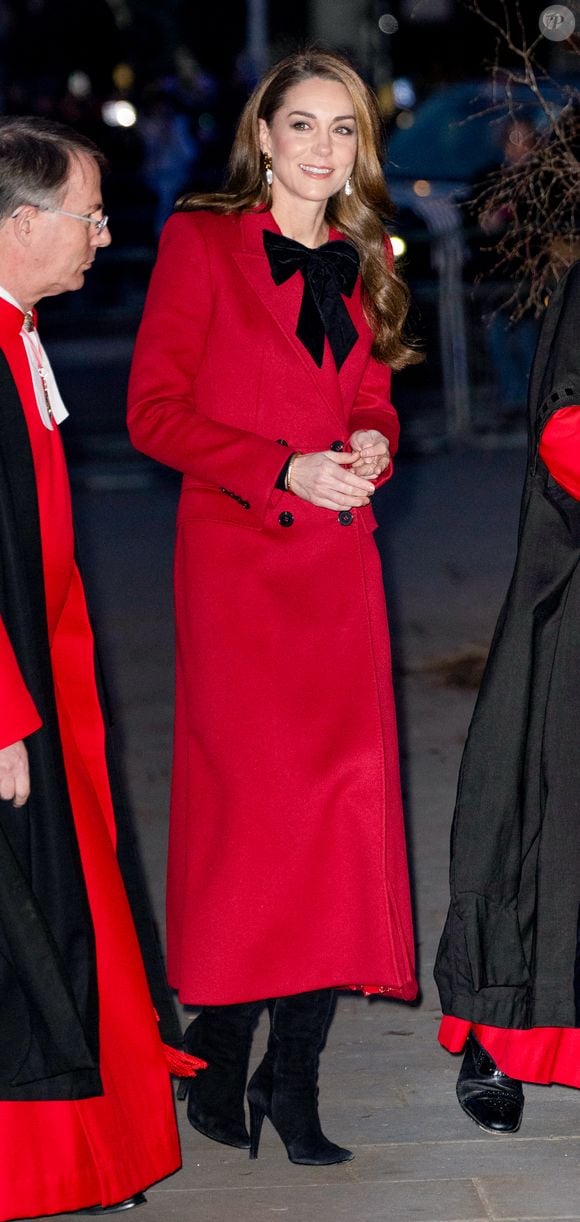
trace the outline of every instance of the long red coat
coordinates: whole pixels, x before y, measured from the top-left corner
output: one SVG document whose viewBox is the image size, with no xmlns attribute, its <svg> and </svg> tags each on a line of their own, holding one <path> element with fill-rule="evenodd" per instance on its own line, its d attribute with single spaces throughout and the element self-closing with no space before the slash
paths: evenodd
<svg viewBox="0 0 580 1222">
<path fill-rule="evenodd" d="M 378 427 L 396 448 L 399 422 L 389 400 L 390 371 L 370 357 L 372 335 L 363 315 L 359 282 L 347 305 L 360 336 L 338 375 L 327 342 L 321 370 L 295 335 L 302 290 L 300 275 L 276 287 L 263 247 L 263 230 L 277 228 L 270 212 L 228 216 L 199 212 L 173 216 L 165 228 L 137 342 L 130 387 L 129 429 L 136 447 L 185 473 L 178 517 L 175 577 L 177 648 L 176 714 L 168 889 L 168 968 L 170 980 L 185 1003 L 225 1004 L 334 986 L 353 986 L 409 999 L 415 995 L 412 935 L 386 613 L 372 508 L 352 511 L 352 522 L 274 488 L 285 457 L 292 450 L 321 451 L 358 428 Z"/>
</svg>

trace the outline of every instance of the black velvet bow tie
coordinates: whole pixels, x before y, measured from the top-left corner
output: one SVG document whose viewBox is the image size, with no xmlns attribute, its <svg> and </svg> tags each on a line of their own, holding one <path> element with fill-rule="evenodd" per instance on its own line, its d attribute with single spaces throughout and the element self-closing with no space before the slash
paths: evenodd
<svg viewBox="0 0 580 1222">
<path fill-rule="evenodd" d="M 299 269 L 305 281 L 296 334 L 320 368 L 323 362 L 324 340 L 326 333 L 338 371 L 347 358 L 358 337 L 358 333 L 349 315 L 341 295 L 352 296 L 359 270 L 359 257 L 356 248 L 347 241 L 334 240 L 312 249 L 282 235 L 266 230 L 263 235 L 264 245 L 275 283 L 281 285 Z"/>
</svg>

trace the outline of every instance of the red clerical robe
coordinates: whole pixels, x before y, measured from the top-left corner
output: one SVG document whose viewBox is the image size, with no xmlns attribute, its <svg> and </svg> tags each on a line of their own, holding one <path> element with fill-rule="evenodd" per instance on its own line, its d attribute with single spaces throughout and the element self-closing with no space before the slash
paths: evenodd
<svg viewBox="0 0 580 1222">
<path fill-rule="evenodd" d="M 528 1029 L 508 1029 L 473 1023 L 446 1014 L 442 1021 L 439 1033 L 439 1041 L 450 1052 L 461 1052 L 470 1029 L 503 1072 L 516 1079 L 543 1084 L 558 1082 L 569 1086 L 580 1087 L 580 1028 L 539 1027 Z M 543 432 L 538 452 L 554 479 L 574 497 L 580 500 L 580 407 L 570 406 L 559 411 L 549 420 Z"/>
<path fill-rule="evenodd" d="M 68 478 L 58 429 L 48 430 L 40 418 L 21 335 L 22 313 L 4 299 L 0 299 L 0 344 L 18 389 L 28 428 L 37 483 L 47 615 L 55 693 L 69 791 L 96 941 L 100 1026 L 100 1068 L 104 1096 L 73 1101 L 0 1102 L 0 1220 L 58 1213 L 96 1204 L 111 1204 L 137 1192 L 179 1168 L 180 1158 L 169 1077 L 130 913 L 115 856 L 115 827 L 104 752 L 104 730 L 94 674 L 93 643 L 81 581 L 74 559 L 72 522 Z M 25 686 L 9 640 L 0 619 L 0 747 L 33 733 L 41 722 Z"/>
</svg>

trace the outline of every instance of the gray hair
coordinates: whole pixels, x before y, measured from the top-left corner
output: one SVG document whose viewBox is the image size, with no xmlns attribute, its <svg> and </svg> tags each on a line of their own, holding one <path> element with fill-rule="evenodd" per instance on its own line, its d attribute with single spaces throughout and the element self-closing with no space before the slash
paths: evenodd
<svg viewBox="0 0 580 1222">
<path fill-rule="evenodd" d="M 28 203 L 43 207 L 58 206 L 69 176 L 72 160 L 80 155 L 90 156 L 101 170 L 107 167 L 106 158 L 92 141 L 65 125 L 33 117 L 0 117 L 0 222 L 12 215 L 19 206 Z"/>
</svg>

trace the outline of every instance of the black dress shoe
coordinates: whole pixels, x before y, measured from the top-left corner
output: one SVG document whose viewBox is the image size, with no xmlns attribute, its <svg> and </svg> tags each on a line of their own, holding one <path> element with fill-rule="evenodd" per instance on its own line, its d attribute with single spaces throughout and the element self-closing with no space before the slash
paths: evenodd
<svg viewBox="0 0 580 1222">
<path fill-rule="evenodd" d="M 147 1202 L 144 1193 L 138 1193 L 120 1202 L 107 1206 L 98 1205 L 74 1211 L 76 1214 L 89 1215 L 102 1215 L 125 1211 L 132 1209 Z"/>
<path fill-rule="evenodd" d="M 500 1071 L 491 1057 L 470 1033 L 456 1088 L 457 1097 L 461 1107 L 482 1129 L 494 1133 L 514 1133 L 520 1128 L 524 1105 L 524 1095 L 521 1082 L 511 1078 Z"/>
</svg>

